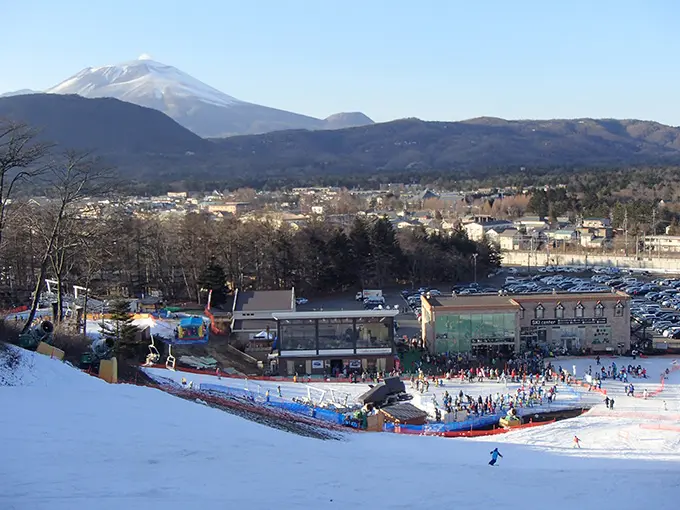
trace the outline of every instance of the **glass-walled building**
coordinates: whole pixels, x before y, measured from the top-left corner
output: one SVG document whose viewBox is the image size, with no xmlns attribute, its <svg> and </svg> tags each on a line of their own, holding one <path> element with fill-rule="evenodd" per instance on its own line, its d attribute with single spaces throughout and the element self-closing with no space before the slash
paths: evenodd
<svg viewBox="0 0 680 510">
<path fill-rule="evenodd" d="M 434 353 L 477 353 L 493 355 L 507 355 L 517 352 L 539 349 L 547 353 L 578 352 L 627 352 L 630 348 L 630 323 L 629 296 L 620 292 L 613 293 L 561 294 L 533 294 L 518 296 L 489 296 L 423 297 L 422 334 L 430 351 Z"/>
<path fill-rule="evenodd" d="M 395 344 L 394 340 L 395 317 L 400 313 L 396 310 L 362 310 L 352 311 L 295 312 L 273 314 L 277 324 L 277 339 L 275 343 L 275 352 L 270 356 L 273 370 L 281 375 L 291 375 L 320 374 L 335 375 L 339 373 L 387 371 L 394 369 Z"/>
</svg>

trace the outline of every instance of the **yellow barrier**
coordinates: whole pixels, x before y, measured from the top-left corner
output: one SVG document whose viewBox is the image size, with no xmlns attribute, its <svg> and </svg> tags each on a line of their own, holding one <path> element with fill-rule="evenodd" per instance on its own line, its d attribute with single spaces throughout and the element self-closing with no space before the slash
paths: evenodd
<svg viewBox="0 0 680 510">
<path fill-rule="evenodd" d="M 117 359 L 114 357 L 108 360 L 103 360 L 100 362 L 99 373 L 99 377 L 108 382 L 114 384 L 118 382 L 118 374 Z"/>
<path fill-rule="evenodd" d="M 60 349 L 43 342 L 39 342 L 36 352 L 50 357 L 59 360 L 63 360 L 65 355 L 64 351 Z"/>
</svg>

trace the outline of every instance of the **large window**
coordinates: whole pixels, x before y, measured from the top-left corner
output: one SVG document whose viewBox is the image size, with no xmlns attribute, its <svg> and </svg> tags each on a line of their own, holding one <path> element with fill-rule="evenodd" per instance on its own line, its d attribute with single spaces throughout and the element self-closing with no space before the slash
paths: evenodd
<svg viewBox="0 0 680 510">
<path fill-rule="evenodd" d="M 316 350 L 316 320 L 294 319 L 296 320 L 283 320 L 280 324 L 280 334 L 281 350 Z"/>
<path fill-rule="evenodd" d="M 514 342 L 516 321 L 516 313 L 465 314 L 437 315 L 435 324 L 436 336 L 435 348 L 438 353 L 451 352 L 469 352 L 473 345 L 495 345 Z"/>
<path fill-rule="evenodd" d="M 319 345 L 319 349 L 353 349 L 355 341 L 353 319 L 332 319 L 319 319 L 318 323 Z"/>
<path fill-rule="evenodd" d="M 356 318 L 357 340 L 357 349 L 386 348 L 391 347 L 391 338 L 393 334 L 393 320 L 390 318 L 371 317 L 367 318 Z"/>
</svg>

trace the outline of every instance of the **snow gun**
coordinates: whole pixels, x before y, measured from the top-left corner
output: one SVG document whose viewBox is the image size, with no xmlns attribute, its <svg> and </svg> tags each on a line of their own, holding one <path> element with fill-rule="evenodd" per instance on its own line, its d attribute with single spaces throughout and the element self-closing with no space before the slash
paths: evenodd
<svg viewBox="0 0 680 510">
<path fill-rule="evenodd" d="M 50 345 L 53 340 L 54 325 L 49 321 L 45 320 L 38 325 L 31 328 L 25 333 L 19 334 L 19 343 L 20 347 L 31 350 L 36 350 L 41 341 Z"/>
</svg>

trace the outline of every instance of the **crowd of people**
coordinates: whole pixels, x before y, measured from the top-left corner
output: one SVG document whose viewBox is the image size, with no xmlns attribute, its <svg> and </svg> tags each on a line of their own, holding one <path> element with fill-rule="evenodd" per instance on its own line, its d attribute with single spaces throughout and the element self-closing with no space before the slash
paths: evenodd
<svg viewBox="0 0 680 510">
<path fill-rule="evenodd" d="M 435 421 L 440 422 L 460 421 L 490 415 L 494 415 L 518 408 L 538 406 L 555 401 L 557 391 L 557 384 L 547 384 L 557 382 L 548 368 L 543 373 L 524 375 L 520 378 L 517 373 L 511 372 L 510 380 L 517 383 L 523 383 L 513 392 L 503 392 L 499 391 L 485 396 L 479 395 L 475 397 L 469 395 L 461 389 L 458 393 L 453 395 L 446 389 L 440 403 L 434 393 L 431 400 L 435 410 Z M 439 387 L 446 386 L 445 381 L 456 379 L 447 372 L 447 377 L 443 379 L 435 376 L 425 376 L 421 369 L 417 375 L 410 378 L 410 388 L 423 395 L 429 392 L 430 384 Z M 495 369 L 490 369 L 479 368 L 462 371 L 467 380 L 483 382 L 484 378 L 502 381 L 505 376 L 503 371 L 499 372 Z"/>
<path fill-rule="evenodd" d="M 488 379 L 500 378 L 502 373 L 506 373 L 506 377 L 511 378 L 514 372 L 516 383 L 518 377 L 531 374 L 537 374 L 542 371 L 543 359 L 541 355 L 530 353 L 519 356 L 514 356 L 506 360 L 500 357 L 486 355 L 480 356 L 468 353 L 444 353 L 435 355 L 423 350 L 419 360 L 412 361 L 410 367 L 404 367 L 413 374 L 422 372 L 429 376 L 438 376 L 450 378 L 459 377 L 463 374 L 466 379 L 470 381 Z"/>
</svg>

